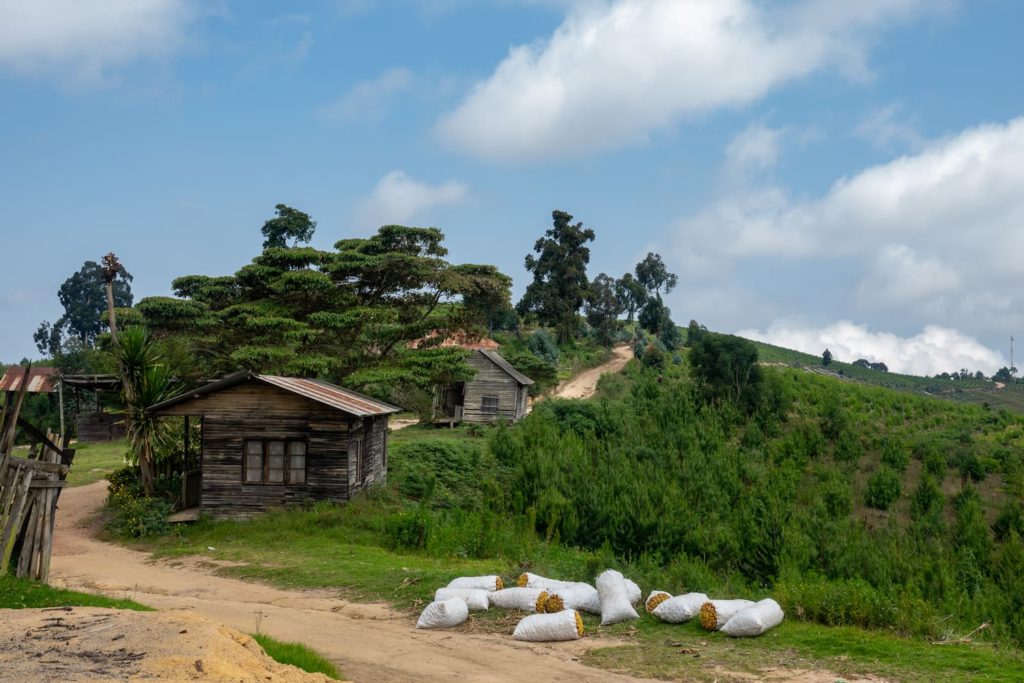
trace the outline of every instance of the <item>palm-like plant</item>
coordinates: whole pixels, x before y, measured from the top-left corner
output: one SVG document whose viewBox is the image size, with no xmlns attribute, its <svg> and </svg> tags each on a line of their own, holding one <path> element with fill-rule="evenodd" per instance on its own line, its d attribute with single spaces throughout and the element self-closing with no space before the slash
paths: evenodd
<svg viewBox="0 0 1024 683">
<path fill-rule="evenodd" d="M 143 487 L 147 496 L 154 496 L 154 465 L 156 451 L 168 440 L 168 427 L 162 419 L 146 412 L 147 408 L 170 397 L 172 375 L 155 341 L 143 327 L 126 327 L 112 346 L 112 352 L 118 365 L 125 408 L 126 431 L 130 446 L 132 458 L 139 464 Z"/>
</svg>

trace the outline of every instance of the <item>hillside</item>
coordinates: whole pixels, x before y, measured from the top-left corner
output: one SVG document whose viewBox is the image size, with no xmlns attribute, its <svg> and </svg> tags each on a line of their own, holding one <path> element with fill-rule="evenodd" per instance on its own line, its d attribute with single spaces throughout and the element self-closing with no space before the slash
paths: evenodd
<svg viewBox="0 0 1024 683">
<path fill-rule="evenodd" d="M 760 361 L 769 364 L 782 364 L 806 369 L 821 374 L 852 381 L 951 400 L 990 406 L 997 409 L 1003 408 L 1024 414 L 1024 384 L 1011 384 L 1001 388 L 991 381 L 970 379 L 962 380 L 948 380 L 878 371 L 834 360 L 827 368 L 823 367 L 821 357 L 757 341 L 750 340 L 758 350 Z"/>
</svg>

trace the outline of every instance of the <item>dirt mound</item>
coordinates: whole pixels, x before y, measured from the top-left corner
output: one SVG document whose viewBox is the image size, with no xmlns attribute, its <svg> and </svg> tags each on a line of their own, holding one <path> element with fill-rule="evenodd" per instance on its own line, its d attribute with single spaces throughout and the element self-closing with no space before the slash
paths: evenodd
<svg viewBox="0 0 1024 683">
<path fill-rule="evenodd" d="M 198 681 L 232 683 L 323 683 L 330 680 L 321 674 L 311 674 L 272 660 L 251 637 L 190 612 L 140 612 L 94 608 L 0 610 L 0 668 L 4 680 L 33 681 Z"/>
</svg>

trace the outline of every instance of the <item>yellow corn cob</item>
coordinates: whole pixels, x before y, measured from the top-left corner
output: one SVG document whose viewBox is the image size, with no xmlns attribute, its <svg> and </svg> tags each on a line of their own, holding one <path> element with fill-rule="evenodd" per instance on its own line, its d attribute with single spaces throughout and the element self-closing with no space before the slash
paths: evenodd
<svg viewBox="0 0 1024 683">
<path fill-rule="evenodd" d="M 538 597 L 535 603 L 535 611 L 538 613 L 543 613 L 545 610 L 545 604 L 548 597 L 548 592 L 541 592 Z"/>
<path fill-rule="evenodd" d="M 528 578 L 526 573 L 522 573 L 518 578 L 516 583 L 518 587 L 527 587 L 528 582 Z"/>
<path fill-rule="evenodd" d="M 500 576 L 496 578 L 496 586 L 495 590 L 502 590 L 504 587 L 503 579 Z"/>
<path fill-rule="evenodd" d="M 563 598 L 555 594 L 550 594 L 545 602 L 545 612 L 550 613 L 556 613 L 565 609 Z"/>
<path fill-rule="evenodd" d="M 652 612 L 662 603 L 670 597 L 670 595 L 666 593 L 659 593 L 649 598 L 646 604 L 646 610 L 648 613 Z"/>
<path fill-rule="evenodd" d="M 718 630 L 717 613 L 715 606 L 712 602 L 705 602 L 701 607 L 699 615 L 701 626 L 707 630 L 712 631 Z"/>
<path fill-rule="evenodd" d="M 584 627 L 582 619 L 579 611 L 574 610 L 575 619 L 578 633 L 581 638 L 584 633 Z"/>
</svg>

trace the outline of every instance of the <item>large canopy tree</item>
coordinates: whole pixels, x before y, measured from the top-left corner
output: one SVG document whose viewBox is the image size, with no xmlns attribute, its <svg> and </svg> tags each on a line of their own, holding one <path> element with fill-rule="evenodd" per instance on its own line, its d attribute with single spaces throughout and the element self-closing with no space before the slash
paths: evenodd
<svg viewBox="0 0 1024 683">
<path fill-rule="evenodd" d="M 528 287 L 517 307 L 519 314 L 535 313 L 542 324 L 556 327 L 560 343 L 568 341 L 577 331 L 577 314 L 586 299 L 589 287 L 586 271 L 590 258 L 590 249 L 586 245 L 596 239 L 593 229 L 584 228 L 582 222 L 572 223 L 573 215 L 557 210 L 552 212 L 553 226 L 534 244 L 534 254 L 526 255 L 525 268 L 533 274 L 533 281 Z"/>
<path fill-rule="evenodd" d="M 439 342 L 447 330 L 480 328 L 482 312 L 490 305 L 508 305 L 510 279 L 490 266 L 449 264 L 441 230 L 390 225 L 368 238 L 343 239 L 335 244 L 334 252 L 300 246 L 268 248 L 232 276 L 213 277 L 190 274 L 171 283 L 178 298 L 154 297 L 143 299 L 137 307 L 149 327 L 160 335 L 186 335 L 195 352 L 202 356 L 208 374 L 221 374 L 239 369 L 329 379 L 354 387 L 412 385 L 424 388 L 437 381 L 465 379 L 470 373 L 460 349 L 432 347 L 412 351 L 407 345 L 436 331 Z"/>
<path fill-rule="evenodd" d="M 60 355 L 67 338 L 73 339 L 78 348 L 91 347 L 103 330 L 105 314 L 108 310 L 107 287 L 107 275 L 104 266 L 94 261 L 85 261 L 82 267 L 63 282 L 58 291 L 58 298 L 64 309 L 64 314 L 53 324 L 47 321 L 42 322 L 34 335 L 34 339 L 40 352 L 53 357 Z M 131 307 L 133 300 L 130 284 L 132 277 L 118 262 L 110 280 L 110 295 L 114 308 Z"/>
</svg>

